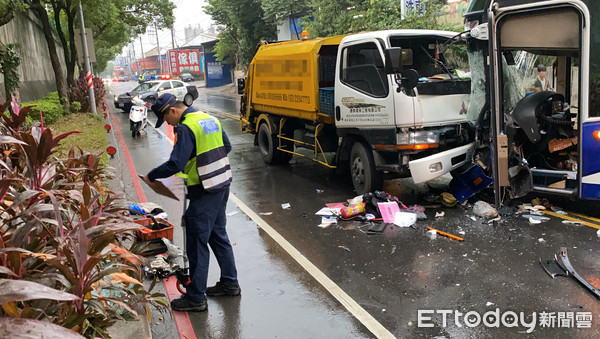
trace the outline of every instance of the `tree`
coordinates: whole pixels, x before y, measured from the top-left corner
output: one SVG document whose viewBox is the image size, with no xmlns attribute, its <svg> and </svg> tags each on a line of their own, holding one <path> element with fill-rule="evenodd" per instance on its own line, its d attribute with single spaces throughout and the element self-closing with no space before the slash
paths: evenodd
<svg viewBox="0 0 600 339">
<path fill-rule="evenodd" d="M 96 55 L 95 71 L 101 71 L 105 68 L 108 61 L 113 59 L 115 55 L 137 35 L 145 32 L 148 25 L 156 21 L 159 28 L 171 27 L 174 21 L 173 14 L 174 4 L 168 0 L 112 0 L 99 2 L 91 0 L 83 0 L 82 4 L 86 27 L 92 30 Z M 77 57 L 75 45 L 76 40 L 81 38 L 74 35 L 74 28 L 79 26 L 77 17 L 79 0 L 46 0 L 51 4 L 57 34 L 62 44 L 67 70 L 67 82 L 72 85 L 75 79 L 75 67 L 77 63 Z"/>
<path fill-rule="evenodd" d="M 262 6 L 264 13 L 264 20 L 268 22 L 277 25 L 282 20 L 302 18 L 309 13 L 310 7 L 309 2 L 298 0 L 262 0 Z M 300 32 L 292 32 L 300 39 Z"/>
<path fill-rule="evenodd" d="M 67 84 L 64 78 L 62 69 L 56 49 L 56 45 L 53 34 L 53 30 L 45 7 L 41 2 L 41 0 L 29 0 L 28 4 L 30 9 L 34 12 L 39 19 L 42 25 L 42 29 L 47 45 L 51 63 L 55 77 L 55 81 L 60 101 L 62 103 L 64 112 L 70 112 L 70 104 L 67 93 Z"/>
<path fill-rule="evenodd" d="M 204 7 L 207 14 L 211 15 L 213 20 L 224 27 L 219 32 L 219 41 L 216 45 L 216 56 L 218 60 L 229 62 L 234 68 L 242 68 L 249 64 L 261 40 L 274 40 L 276 36 L 276 26 L 272 23 L 268 22 L 264 19 L 263 10 L 260 2 L 256 0 L 208 0 L 208 5 Z"/>
</svg>

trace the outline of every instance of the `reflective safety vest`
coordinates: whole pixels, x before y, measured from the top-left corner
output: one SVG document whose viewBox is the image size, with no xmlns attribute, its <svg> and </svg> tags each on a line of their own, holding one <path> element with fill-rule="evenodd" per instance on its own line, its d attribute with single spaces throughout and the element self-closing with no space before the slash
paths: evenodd
<svg viewBox="0 0 600 339">
<path fill-rule="evenodd" d="M 213 117 L 203 112 L 190 112 L 185 115 L 183 123 L 191 129 L 194 134 L 196 141 L 196 156 L 188 161 L 183 172 L 189 186 L 202 184 L 204 189 L 209 192 L 216 192 L 228 186 L 232 180 L 232 176 L 226 150 L 223 142 L 221 125 L 219 121 Z"/>
</svg>

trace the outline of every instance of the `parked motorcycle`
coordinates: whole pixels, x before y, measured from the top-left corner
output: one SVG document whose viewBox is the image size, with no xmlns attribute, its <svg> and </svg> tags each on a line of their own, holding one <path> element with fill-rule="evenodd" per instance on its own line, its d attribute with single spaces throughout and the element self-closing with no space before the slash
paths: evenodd
<svg viewBox="0 0 600 339">
<path fill-rule="evenodd" d="M 147 117 L 148 109 L 155 99 L 155 97 L 151 95 L 147 95 L 142 98 L 142 97 L 138 95 L 131 98 L 132 104 L 129 115 L 130 123 L 130 129 L 133 137 L 139 136 L 141 130 L 144 130 L 147 124 Z"/>
</svg>

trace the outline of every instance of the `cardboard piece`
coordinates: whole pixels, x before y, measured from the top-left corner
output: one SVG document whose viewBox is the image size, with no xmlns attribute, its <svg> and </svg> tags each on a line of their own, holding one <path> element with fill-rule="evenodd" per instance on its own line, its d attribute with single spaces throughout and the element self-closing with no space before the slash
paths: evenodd
<svg viewBox="0 0 600 339">
<path fill-rule="evenodd" d="M 151 182 L 148 186 L 155 192 L 161 195 L 174 199 L 178 201 L 180 200 L 173 192 L 160 181 L 156 180 L 157 181 Z M 144 175 L 139 175 L 140 178 L 143 179 Z"/>
<path fill-rule="evenodd" d="M 578 141 L 577 137 L 572 137 L 574 138 L 560 139 L 556 139 L 556 138 L 549 141 L 548 144 L 549 152 L 553 153 L 554 152 L 562 150 L 567 148 L 578 143 Z"/>
</svg>

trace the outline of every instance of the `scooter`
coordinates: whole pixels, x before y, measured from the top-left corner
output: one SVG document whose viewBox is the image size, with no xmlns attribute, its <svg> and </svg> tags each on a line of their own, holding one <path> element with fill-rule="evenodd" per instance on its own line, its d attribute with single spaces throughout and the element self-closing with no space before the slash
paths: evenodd
<svg viewBox="0 0 600 339">
<path fill-rule="evenodd" d="M 147 122 L 147 115 L 149 104 L 145 101 L 139 96 L 134 96 L 131 100 L 133 105 L 130 110 L 129 116 L 130 124 L 130 129 L 133 137 L 139 136 L 141 130 L 145 129 Z"/>
</svg>

